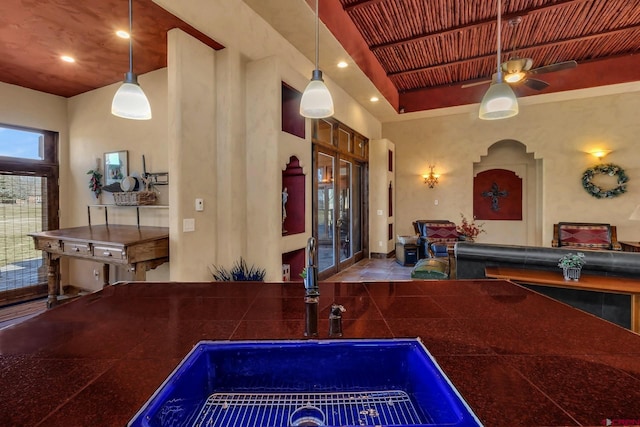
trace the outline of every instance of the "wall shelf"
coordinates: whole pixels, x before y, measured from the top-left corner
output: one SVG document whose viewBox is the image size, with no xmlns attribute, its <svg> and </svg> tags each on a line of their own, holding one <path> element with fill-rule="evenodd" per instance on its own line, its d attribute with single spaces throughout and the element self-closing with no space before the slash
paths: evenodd
<svg viewBox="0 0 640 427">
<path fill-rule="evenodd" d="M 108 225 L 108 208 L 122 208 L 127 209 L 136 208 L 136 223 L 138 228 L 140 228 L 140 209 L 167 209 L 170 207 L 167 205 L 127 205 L 105 204 L 91 204 L 87 206 L 88 224 L 91 227 L 91 208 L 104 208 L 105 220 L 105 225 L 109 226 Z"/>
</svg>

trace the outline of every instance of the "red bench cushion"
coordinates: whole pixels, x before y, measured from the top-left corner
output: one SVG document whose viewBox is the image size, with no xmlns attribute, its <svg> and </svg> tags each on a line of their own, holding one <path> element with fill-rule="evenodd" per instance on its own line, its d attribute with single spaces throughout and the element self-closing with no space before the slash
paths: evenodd
<svg viewBox="0 0 640 427">
<path fill-rule="evenodd" d="M 607 249 L 611 248 L 611 234 L 609 225 L 579 225 L 559 224 L 559 246 L 567 246 L 600 249 Z"/>
<path fill-rule="evenodd" d="M 424 229 L 426 233 L 427 240 L 430 242 L 442 242 L 446 243 L 451 242 L 457 242 L 459 239 L 459 235 L 456 229 L 456 225 L 452 223 L 448 224 L 438 223 L 424 223 Z"/>
</svg>

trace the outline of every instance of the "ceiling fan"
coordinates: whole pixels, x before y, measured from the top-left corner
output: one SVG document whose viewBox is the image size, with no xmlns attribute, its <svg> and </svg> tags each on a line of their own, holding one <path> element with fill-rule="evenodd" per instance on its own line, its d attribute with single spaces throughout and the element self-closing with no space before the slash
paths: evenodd
<svg viewBox="0 0 640 427">
<path fill-rule="evenodd" d="M 552 64 L 532 69 L 533 63 L 533 58 L 522 58 L 514 56 L 501 64 L 501 68 L 504 82 L 514 85 L 518 85 L 523 84 L 535 90 L 541 91 L 550 85 L 545 81 L 530 77 L 532 75 L 543 74 L 577 67 L 577 62 L 572 60 Z M 496 82 L 496 73 L 494 73 L 491 80 L 485 80 L 466 84 L 461 87 L 464 88 L 483 84 Z M 509 20 L 509 26 L 513 28 L 517 27 L 522 21 L 522 17 L 518 16 Z"/>
<path fill-rule="evenodd" d="M 502 63 L 501 68 L 504 73 L 503 78 L 505 82 L 514 85 L 518 85 L 523 84 L 535 90 L 539 91 L 548 87 L 550 84 L 542 80 L 531 77 L 531 76 L 553 72 L 574 68 L 578 65 L 576 61 L 572 60 L 552 64 L 536 68 L 532 68 L 533 62 L 533 58 L 522 58 L 514 57 Z M 491 80 L 485 80 L 462 85 L 462 88 L 465 88 L 488 83 L 494 83 L 496 78 L 496 73 L 494 73 Z"/>
<path fill-rule="evenodd" d="M 530 77 L 531 75 L 535 75 L 559 71 L 577 67 L 577 62 L 572 60 L 548 65 L 532 69 L 533 60 L 530 58 L 518 58 L 516 57 L 502 63 L 501 67 L 504 73 L 504 81 L 511 84 L 523 84 L 535 90 L 542 90 L 550 85 L 545 81 Z"/>
</svg>

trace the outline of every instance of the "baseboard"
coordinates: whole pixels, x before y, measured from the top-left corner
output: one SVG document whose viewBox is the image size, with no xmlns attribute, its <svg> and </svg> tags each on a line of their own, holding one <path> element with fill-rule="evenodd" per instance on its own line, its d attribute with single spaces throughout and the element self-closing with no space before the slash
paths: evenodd
<svg viewBox="0 0 640 427">
<path fill-rule="evenodd" d="M 395 257 L 395 250 L 390 251 L 392 252 L 386 253 L 379 253 L 371 252 L 370 254 L 370 258 L 377 259 L 386 259 Z"/>
</svg>

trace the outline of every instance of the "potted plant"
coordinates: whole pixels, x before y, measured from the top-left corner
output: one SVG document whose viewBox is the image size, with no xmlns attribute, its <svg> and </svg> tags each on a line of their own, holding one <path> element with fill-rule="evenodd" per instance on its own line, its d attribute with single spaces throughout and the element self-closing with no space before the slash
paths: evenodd
<svg viewBox="0 0 640 427">
<path fill-rule="evenodd" d="M 563 269 L 564 280 L 572 280 L 577 281 L 580 277 L 581 270 L 582 266 L 586 263 L 584 253 L 578 252 L 574 254 L 570 252 L 565 255 L 559 259 L 558 266 Z"/>
</svg>

